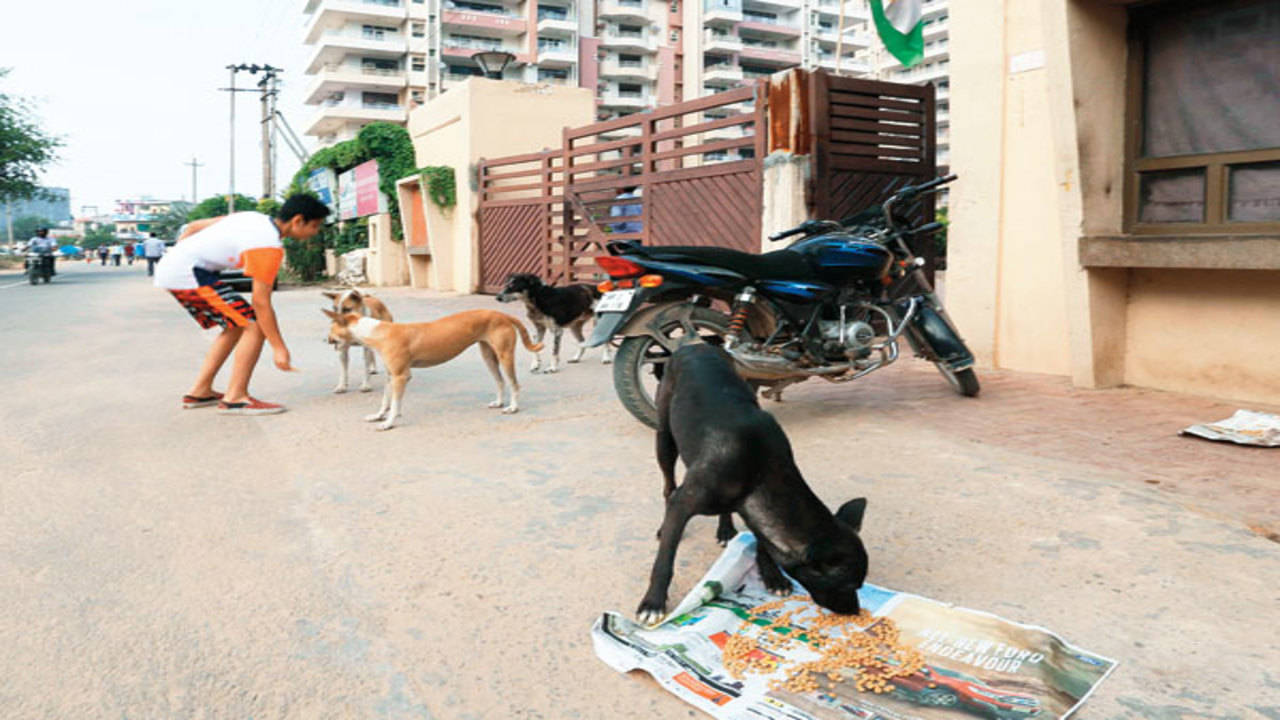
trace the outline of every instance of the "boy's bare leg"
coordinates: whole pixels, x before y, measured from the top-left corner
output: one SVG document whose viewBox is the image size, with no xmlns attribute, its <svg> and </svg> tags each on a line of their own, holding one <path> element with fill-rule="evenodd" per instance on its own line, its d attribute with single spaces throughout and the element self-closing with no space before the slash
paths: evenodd
<svg viewBox="0 0 1280 720">
<path fill-rule="evenodd" d="M 249 401 L 248 385 L 264 344 L 265 336 L 257 322 L 252 322 L 244 331 L 237 346 L 227 390 L 223 401 L 230 403 L 245 402 Z"/>
<path fill-rule="evenodd" d="M 187 395 L 199 398 L 209 397 L 214 394 L 213 381 L 232 350 L 240 339 L 244 329 L 239 327 L 231 327 L 223 330 L 213 342 L 207 354 L 194 385 Z"/>
</svg>

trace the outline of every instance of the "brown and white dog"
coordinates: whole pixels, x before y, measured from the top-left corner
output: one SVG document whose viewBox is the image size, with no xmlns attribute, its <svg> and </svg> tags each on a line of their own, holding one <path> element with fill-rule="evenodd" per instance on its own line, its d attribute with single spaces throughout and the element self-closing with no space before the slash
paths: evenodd
<svg viewBox="0 0 1280 720">
<path fill-rule="evenodd" d="M 393 321 L 393 317 L 383 302 L 370 294 L 360 292 L 357 288 L 352 287 L 342 291 L 323 291 L 322 294 L 333 302 L 333 312 L 344 315 L 353 313 L 366 317 L 389 322 Z M 347 392 L 349 381 L 349 357 L 348 352 L 353 343 L 344 341 L 333 342 L 339 355 L 340 365 L 340 375 L 338 383 L 332 392 L 341 393 Z M 370 376 L 376 372 L 375 357 L 372 349 L 364 346 L 364 377 L 359 389 L 362 393 L 371 391 Z"/>
<path fill-rule="evenodd" d="M 517 333 L 525 348 L 532 352 L 541 351 L 542 345 L 532 343 L 524 324 L 510 316 L 493 310 L 473 310 L 457 313 L 433 322 L 395 323 L 362 316 L 356 313 L 341 314 L 327 309 L 321 309 L 331 320 L 330 341 L 356 343 L 372 348 L 380 355 L 389 375 L 379 412 L 365 417 L 368 422 L 381 422 L 377 429 L 389 430 L 400 414 L 403 395 L 413 367 L 430 367 L 447 362 L 473 344 L 478 344 L 483 358 L 497 385 L 497 398 L 487 406 L 501 409 L 504 414 L 517 413 L 519 388 L 514 363 Z M 503 403 L 506 387 L 499 364 L 511 386 L 509 405 Z"/>
</svg>

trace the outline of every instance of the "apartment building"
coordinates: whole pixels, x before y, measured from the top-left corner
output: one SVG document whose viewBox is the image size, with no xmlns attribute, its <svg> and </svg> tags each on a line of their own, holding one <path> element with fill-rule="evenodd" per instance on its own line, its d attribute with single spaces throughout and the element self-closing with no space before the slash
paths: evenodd
<svg viewBox="0 0 1280 720">
<path fill-rule="evenodd" d="M 604 119 L 712 94 L 790 67 L 839 69 L 842 73 L 905 82 L 933 81 L 939 85 L 940 162 L 945 162 L 947 70 L 946 0 L 925 1 L 926 53 L 925 63 L 907 70 L 881 49 L 874 36 L 867 0 L 306 0 L 305 42 L 313 47 L 306 72 L 311 78 L 305 101 L 316 109 L 305 130 L 326 145 L 352 137 L 363 124 L 377 120 L 404 122 L 411 107 L 480 72 L 471 56 L 481 50 L 507 51 L 515 58 L 504 74 L 508 79 L 589 87 L 597 92 L 598 117 Z M 839 34 L 842 1 L 844 34 Z"/>
<path fill-rule="evenodd" d="M 521 81 L 579 85 L 582 81 L 579 37 L 591 35 L 595 24 L 590 1 L 584 14 L 578 11 L 579 0 L 305 0 L 304 41 L 311 49 L 305 71 L 309 81 L 303 101 L 315 109 L 303 127 L 324 146 L 351 138 L 365 124 L 375 121 L 405 122 L 411 108 L 479 72 L 471 56 L 482 49 L 510 51 L 516 58 L 504 73 L 507 78 Z"/>
<path fill-rule="evenodd" d="M 872 49 L 865 55 L 866 63 L 875 70 L 870 75 L 886 81 L 912 84 L 931 83 L 936 87 L 937 152 L 936 161 L 939 166 L 950 166 L 950 125 L 949 10 L 950 0 L 925 0 L 922 7 L 923 36 L 925 45 L 923 61 L 910 68 L 905 68 L 878 43 L 873 43 Z"/>
</svg>

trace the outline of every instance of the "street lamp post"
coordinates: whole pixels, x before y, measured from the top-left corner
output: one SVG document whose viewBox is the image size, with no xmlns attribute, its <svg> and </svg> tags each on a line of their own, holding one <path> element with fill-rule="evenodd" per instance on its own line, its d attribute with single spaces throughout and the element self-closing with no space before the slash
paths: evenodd
<svg viewBox="0 0 1280 720">
<path fill-rule="evenodd" d="M 471 55 L 471 59 L 475 61 L 489 79 L 501 79 L 505 67 L 516 58 L 512 53 L 501 51 L 481 51 Z"/>
</svg>

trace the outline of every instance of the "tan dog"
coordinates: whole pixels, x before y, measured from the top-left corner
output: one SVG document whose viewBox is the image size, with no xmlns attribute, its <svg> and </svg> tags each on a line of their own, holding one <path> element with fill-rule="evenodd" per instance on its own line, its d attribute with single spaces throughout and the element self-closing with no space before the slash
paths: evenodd
<svg viewBox="0 0 1280 720">
<path fill-rule="evenodd" d="M 361 293 L 358 289 L 352 287 L 344 291 L 323 291 L 322 294 L 332 300 L 334 312 L 344 315 L 353 313 L 383 321 L 392 322 L 393 317 L 383 302 L 370 294 Z M 333 392 L 342 393 L 347 392 L 349 374 L 348 369 L 349 359 L 348 352 L 351 345 L 356 343 L 341 341 L 334 344 L 339 355 L 340 365 L 340 378 Z M 359 391 L 364 392 L 371 391 L 370 378 L 376 371 L 374 351 L 368 347 L 364 347 L 364 376 Z"/>
<path fill-rule="evenodd" d="M 517 332 L 526 349 L 537 353 L 543 345 L 532 343 L 524 324 L 510 316 L 493 310 L 474 310 L 457 313 L 433 322 L 413 323 L 397 323 L 381 321 L 354 313 L 340 314 L 327 309 L 321 309 L 331 320 L 330 341 L 358 343 L 377 350 L 389 375 L 379 412 L 365 417 L 368 422 L 382 421 L 378 430 L 390 429 L 400 414 L 402 398 L 412 368 L 439 365 L 455 357 L 472 344 L 478 344 L 482 355 L 497 385 L 497 397 L 488 407 L 503 408 L 503 413 L 517 413 L 519 388 L 514 363 Z M 503 400 L 506 387 L 499 364 L 511 386 L 510 403 L 504 407 Z"/>
</svg>

